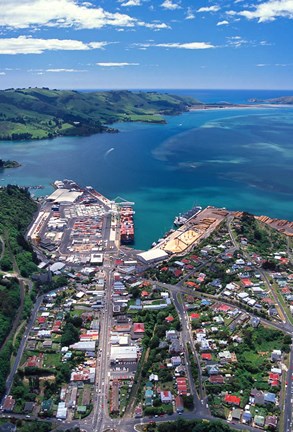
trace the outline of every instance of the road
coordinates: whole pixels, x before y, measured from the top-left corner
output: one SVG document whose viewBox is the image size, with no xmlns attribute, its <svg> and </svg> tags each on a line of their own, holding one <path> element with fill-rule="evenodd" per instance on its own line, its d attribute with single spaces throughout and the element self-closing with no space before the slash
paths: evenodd
<svg viewBox="0 0 293 432">
<path fill-rule="evenodd" d="M 293 428 L 292 427 L 292 416 L 293 412 L 292 408 L 293 400 L 293 381 L 292 377 L 293 371 L 293 336 L 292 338 L 292 342 L 290 354 L 289 359 L 289 365 L 286 377 L 287 386 L 285 391 L 284 412 L 284 432 L 291 432 Z"/>
<path fill-rule="evenodd" d="M 14 378 L 15 373 L 16 373 L 18 368 L 25 348 L 29 334 L 31 330 L 37 315 L 38 311 L 43 299 L 43 296 L 39 296 L 41 297 L 38 297 L 33 309 L 31 313 L 31 316 L 21 341 L 19 348 L 9 375 L 6 381 L 6 393 L 3 398 L 1 404 L 2 406 L 5 396 L 10 393 Z"/>
<path fill-rule="evenodd" d="M 171 292 L 171 296 L 174 305 L 180 318 L 182 329 L 181 336 L 185 346 L 185 352 L 188 353 L 188 343 L 196 360 L 198 366 L 199 380 L 199 395 L 198 395 L 192 375 L 188 355 L 187 356 L 187 367 L 188 381 L 194 398 L 194 402 L 195 410 L 198 414 L 203 416 L 210 415 L 210 413 L 206 405 L 206 396 L 203 387 L 202 381 L 201 368 L 199 362 L 198 355 L 194 347 L 190 325 L 188 321 L 188 317 L 184 308 L 180 292 Z"/>
<path fill-rule="evenodd" d="M 99 348 L 97 359 L 97 365 L 96 382 L 95 395 L 94 412 L 92 422 L 93 430 L 102 431 L 106 425 L 105 422 L 108 424 L 110 420 L 108 414 L 109 376 L 110 354 L 110 347 L 109 340 L 112 316 L 111 296 L 112 290 L 111 291 L 113 279 L 111 264 L 109 263 L 110 268 L 104 267 L 106 274 L 106 290 L 105 307 L 102 312 L 101 326 Z"/>
<path fill-rule="evenodd" d="M 1 235 L 0 238 L 1 248 L 0 261 L 1 261 L 4 255 L 5 251 L 5 243 Z"/>
</svg>

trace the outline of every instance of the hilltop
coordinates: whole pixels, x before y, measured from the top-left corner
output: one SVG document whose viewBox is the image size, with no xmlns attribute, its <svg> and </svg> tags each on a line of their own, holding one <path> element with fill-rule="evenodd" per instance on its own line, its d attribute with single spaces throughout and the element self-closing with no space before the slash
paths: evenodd
<svg viewBox="0 0 293 432">
<path fill-rule="evenodd" d="M 38 139 L 51 138 L 58 136 L 67 136 L 88 135 L 101 132 L 115 132 L 117 131 L 106 126 L 118 121 L 139 121 L 157 123 L 164 123 L 165 121 L 162 115 L 176 115 L 188 110 L 191 106 L 200 104 L 200 102 L 192 98 L 154 92 L 134 92 L 125 90 L 119 91 L 87 92 L 80 92 L 72 90 L 51 90 L 47 88 L 29 88 L 27 89 L 9 89 L 0 91 L 0 140 Z"/>
<path fill-rule="evenodd" d="M 282 97 L 267 99 L 250 99 L 250 102 L 264 103 L 280 105 L 279 104 L 293 105 L 293 96 L 284 96 Z"/>
</svg>

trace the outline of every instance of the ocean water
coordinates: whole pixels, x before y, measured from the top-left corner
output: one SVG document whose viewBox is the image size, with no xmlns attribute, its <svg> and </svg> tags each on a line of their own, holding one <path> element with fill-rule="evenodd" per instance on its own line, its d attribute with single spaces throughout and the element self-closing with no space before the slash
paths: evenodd
<svg viewBox="0 0 293 432">
<path fill-rule="evenodd" d="M 71 178 L 83 185 L 91 185 L 110 198 L 120 196 L 135 203 L 136 242 L 135 248 L 146 249 L 172 227 L 173 217 L 196 204 L 201 206 L 212 205 L 293 220 L 293 108 L 274 107 L 270 108 L 231 109 L 188 112 L 178 116 L 166 118 L 168 124 L 162 125 L 131 123 L 123 123 L 114 125 L 121 131 L 117 134 L 101 134 L 85 137 L 58 138 L 51 140 L 20 142 L 0 142 L 0 158 L 17 160 L 22 164 L 21 168 L 0 171 L 0 184 L 44 185 L 45 189 L 33 192 L 37 194 L 47 194 L 52 192 L 51 184 L 55 179 Z M 218 102 L 222 101 L 242 103 L 253 97 L 262 99 L 293 94 L 289 91 L 194 91 L 173 91 L 169 92 L 194 96 L 205 102 Z"/>
</svg>

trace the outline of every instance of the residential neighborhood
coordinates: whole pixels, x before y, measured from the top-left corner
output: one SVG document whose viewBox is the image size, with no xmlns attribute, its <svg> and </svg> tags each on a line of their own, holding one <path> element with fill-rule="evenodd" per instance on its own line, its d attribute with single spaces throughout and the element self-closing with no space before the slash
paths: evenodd
<svg viewBox="0 0 293 432">
<path fill-rule="evenodd" d="M 292 373 L 293 277 L 290 242 L 282 234 L 245 213 L 209 208 L 207 212 L 218 216 L 213 223 L 205 223 L 205 216 L 193 217 L 180 228 L 180 237 L 187 229 L 201 230 L 200 236 L 178 252 L 167 251 L 166 245 L 175 241 L 173 233 L 167 234 L 162 245 L 144 253 L 119 244 L 119 205 L 111 202 L 89 187 L 83 190 L 72 181 L 56 182 L 56 190 L 42 206 L 29 232 L 29 237 L 42 260 L 33 279 L 39 290 L 36 306 L 25 328 L 8 390 L 1 407 L 1 416 L 25 416 L 25 420 L 48 420 L 70 426 L 79 426 L 88 431 L 94 426 L 98 430 L 120 423 L 128 431 L 138 422 L 173 420 L 178 418 L 219 419 L 229 425 L 245 425 L 250 431 L 267 430 L 289 431 L 292 424 L 291 413 Z"/>
</svg>

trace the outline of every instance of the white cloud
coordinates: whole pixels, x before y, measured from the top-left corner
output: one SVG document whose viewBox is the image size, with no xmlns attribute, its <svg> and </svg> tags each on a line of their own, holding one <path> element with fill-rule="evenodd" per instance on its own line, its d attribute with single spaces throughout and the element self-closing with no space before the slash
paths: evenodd
<svg viewBox="0 0 293 432">
<path fill-rule="evenodd" d="M 54 73 L 82 73 L 87 72 L 87 70 L 83 70 L 73 69 L 59 68 L 61 69 L 46 69 L 45 72 Z"/>
<path fill-rule="evenodd" d="M 46 51 L 51 50 L 55 51 L 60 50 L 67 50 L 71 51 L 78 50 L 101 49 L 105 47 L 109 43 L 105 42 L 95 42 L 85 43 L 81 41 L 68 39 L 69 40 L 51 39 L 41 39 L 24 36 L 20 36 L 16 38 L 0 38 L 0 54 L 7 54 L 11 55 L 18 54 L 40 54 Z"/>
<path fill-rule="evenodd" d="M 243 38 L 239 36 L 231 36 L 233 37 L 228 37 L 226 38 L 228 43 L 227 46 L 231 46 L 235 48 L 244 47 L 242 46 L 246 47 L 250 46 L 254 47 L 262 45 L 269 45 L 269 43 L 265 41 L 252 40 L 248 40 Z"/>
<path fill-rule="evenodd" d="M 136 6 L 140 6 L 141 4 L 140 0 L 130 0 L 126 1 L 127 2 L 121 4 L 121 6 L 125 7 Z"/>
<path fill-rule="evenodd" d="M 292 66 L 292 64 L 284 63 L 277 63 L 270 65 L 272 64 L 264 64 L 261 63 L 256 65 L 258 67 L 274 66 L 277 67 L 287 67 Z"/>
<path fill-rule="evenodd" d="M 277 18 L 282 17 L 286 18 L 293 19 L 293 0 L 271 0 L 259 4 L 253 5 L 254 10 L 245 10 L 238 12 L 233 12 L 250 20 L 254 19 L 258 19 L 258 23 L 264 22 L 273 21 Z"/>
<path fill-rule="evenodd" d="M 218 5 L 214 5 L 212 6 L 206 7 L 202 7 L 197 10 L 197 12 L 203 13 L 206 12 L 216 12 L 220 10 L 220 7 Z"/>
<path fill-rule="evenodd" d="M 153 22 L 155 23 L 143 23 L 143 25 L 144 27 L 156 30 L 166 29 L 170 29 L 170 26 L 166 25 L 168 24 L 163 23 L 159 23 Z"/>
<path fill-rule="evenodd" d="M 135 44 L 135 46 L 137 46 L 141 48 L 155 47 L 170 48 L 180 49 L 197 50 L 216 48 L 216 46 L 206 42 L 191 42 L 187 43 L 160 43 L 156 44 L 152 43 L 140 44 Z"/>
<path fill-rule="evenodd" d="M 173 0 L 164 0 L 164 2 L 160 5 L 165 9 L 172 10 L 181 9 L 181 7 L 179 3 L 173 3 Z"/>
<path fill-rule="evenodd" d="M 185 19 L 187 20 L 191 20 L 195 19 L 195 15 L 191 8 L 189 7 L 188 6 L 186 15 Z"/>
<path fill-rule="evenodd" d="M 146 23 L 128 15 L 116 12 L 112 13 L 106 11 L 101 7 L 96 7 L 92 4 L 87 2 L 80 4 L 75 0 L 5 0 L 5 5 L 1 8 L 0 21 L 0 26 L 11 28 L 25 28 L 41 26 L 56 27 L 71 27 L 79 29 L 94 29 L 101 28 L 105 26 L 124 27 L 144 26 L 150 28 L 155 28 L 155 25 L 150 26 Z M 128 0 L 133 2 L 135 0 Z"/>
<path fill-rule="evenodd" d="M 137 63 L 119 62 L 100 62 L 96 63 L 97 66 L 106 67 L 117 67 L 134 66 L 138 66 L 141 64 Z"/>
<path fill-rule="evenodd" d="M 2 71 L 3 72 L 0 72 L 1 77 L 2 76 L 5 76 L 6 74 L 6 73 Z"/>
<path fill-rule="evenodd" d="M 220 21 L 217 23 L 217 27 L 218 26 L 228 25 L 230 23 L 226 20 L 222 20 L 224 21 Z"/>
</svg>

